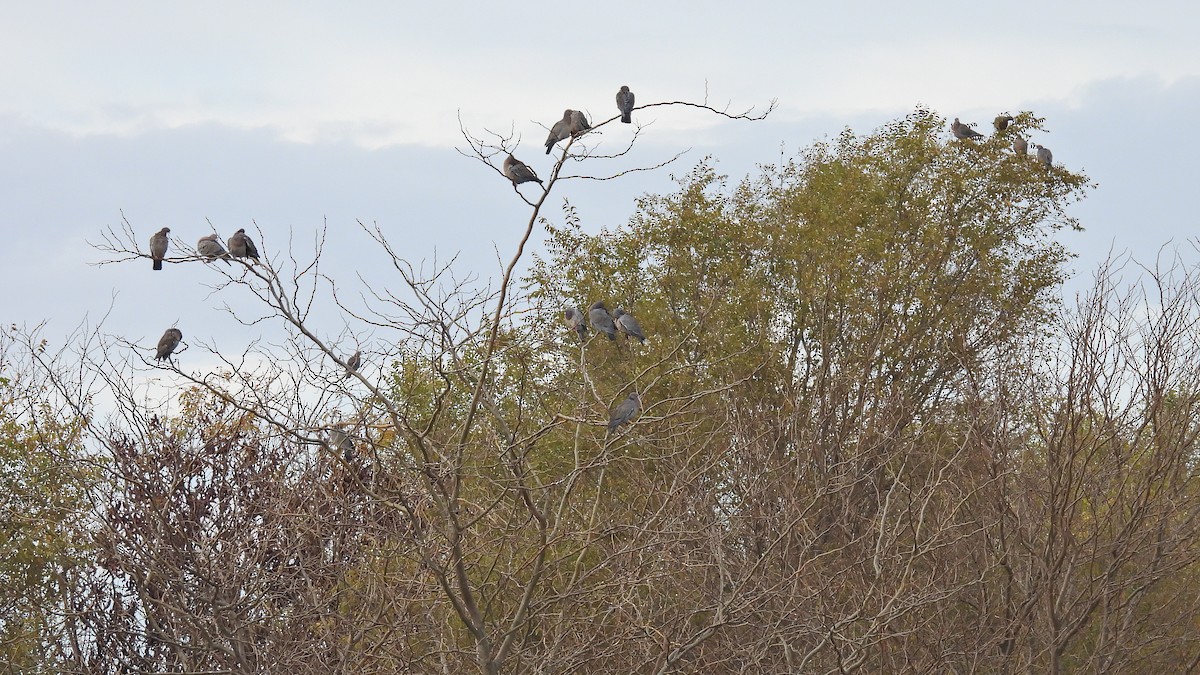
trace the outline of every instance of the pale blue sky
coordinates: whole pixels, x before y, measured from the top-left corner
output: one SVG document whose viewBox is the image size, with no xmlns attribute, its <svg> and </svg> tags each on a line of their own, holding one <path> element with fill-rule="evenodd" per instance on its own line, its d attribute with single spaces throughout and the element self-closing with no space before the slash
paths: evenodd
<svg viewBox="0 0 1200 675">
<path fill-rule="evenodd" d="M 224 237 L 255 219 L 272 251 L 306 240 L 326 221 L 331 233 L 326 271 L 351 287 L 356 271 L 386 285 L 387 271 L 354 220 L 375 221 L 415 260 L 461 253 L 460 266 L 486 277 L 496 271 L 495 250 L 509 257 L 527 213 L 505 182 L 453 150 L 461 145 L 457 114 L 473 131 L 514 129 L 524 138 L 519 156 L 543 173 L 551 166 L 541 147 L 544 130 L 568 106 L 607 118 L 617 86 L 629 83 L 641 102 L 703 96 L 741 108 L 779 100 L 780 109 L 764 124 L 735 123 L 686 111 L 648 111 L 638 121 L 653 121 L 633 159 L 649 162 L 690 146 L 693 150 L 670 171 L 681 173 L 708 154 L 734 179 L 818 139 L 836 135 L 845 125 L 865 132 L 922 104 L 985 129 L 996 112 L 1030 109 L 1047 118 L 1049 133 L 1039 138 L 1065 166 L 1086 171 L 1100 186 L 1074 211 L 1088 231 L 1063 234 L 1082 278 L 1112 249 L 1151 258 L 1160 245 L 1200 235 L 1191 202 L 1198 142 L 1188 130 L 1200 111 L 1199 11 L 1186 2 L 1001 3 L 632 3 L 353 3 L 5 3 L 0 30 L 0 222 L 7 244 L 0 253 L 0 321 L 20 324 L 49 319 L 60 332 L 116 303 L 107 328 L 149 345 L 176 320 L 187 335 L 241 348 L 255 333 L 237 327 L 217 309 L 223 301 L 240 310 L 253 305 L 235 294 L 210 297 L 202 265 L 174 265 L 153 274 L 148 261 L 96 268 L 103 255 L 86 245 L 126 213 L 142 242 L 164 224 L 189 244 L 207 232 L 207 217 Z M 625 222 L 639 193 L 670 190 L 667 170 L 610 182 L 566 183 L 545 213 L 557 220 L 565 197 L 578 207 L 589 232 Z M 609 131 L 615 144 L 628 129 Z"/>
</svg>

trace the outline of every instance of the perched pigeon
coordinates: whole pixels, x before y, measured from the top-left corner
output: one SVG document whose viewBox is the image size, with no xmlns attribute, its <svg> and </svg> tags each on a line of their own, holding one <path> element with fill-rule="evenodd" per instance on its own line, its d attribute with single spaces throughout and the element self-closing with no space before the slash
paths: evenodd
<svg viewBox="0 0 1200 675">
<path fill-rule="evenodd" d="M 526 182 L 536 182 L 542 185 L 542 181 L 531 168 L 516 158 L 510 153 L 503 163 L 503 172 L 505 176 L 513 182 L 514 186 Z"/>
<path fill-rule="evenodd" d="M 612 432 L 620 425 L 628 423 L 637 413 L 640 408 L 640 398 L 636 392 L 631 392 L 611 413 L 607 431 Z"/>
<path fill-rule="evenodd" d="M 1019 156 L 1027 156 L 1028 154 L 1029 145 L 1027 140 L 1020 136 L 1015 136 L 1013 143 L 1013 151 Z"/>
<path fill-rule="evenodd" d="M 602 301 L 593 304 L 589 309 L 589 321 L 593 329 L 599 333 L 604 333 L 611 340 L 616 340 L 616 336 L 617 330 L 612 317 L 609 313 Z"/>
<path fill-rule="evenodd" d="M 967 125 L 960 122 L 959 118 L 955 118 L 951 126 L 952 134 L 959 139 L 971 139 L 983 137 L 982 135 Z"/>
<path fill-rule="evenodd" d="M 170 231 L 169 227 L 165 227 L 150 237 L 150 252 L 153 262 L 153 270 L 162 270 L 163 266 L 162 261 L 167 252 L 169 241 L 167 236 Z"/>
<path fill-rule="evenodd" d="M 179 329 L 173 327 L 166 330 L 157 345 L 157 349 L 155 358 L 159 361 L 165 360 L 169 360 L 171 355 L 181 341 L 183 336 Z"/>
<path fill-rule="evenodd" d="M 554 144 L 571 136 L 573 123 L 573 116 L 575 111 L 568 109 L 564 111 L 562 119 L 555 123 L 551 128 L 545 144 L 546 148 L 546 154 L 550 154 Z"/>
<path fill-rule="evenodd" d="M 1010 123 L 1014 121 L 1013 117 L 1009 115 L 1001 115 L 994 118 L 993 124 L 996 132 L 1001 132 L 1007 129 Z"/>
<path fill-rule="evenodd" d="M 245 234 L 245 230 L 243 227 L 228 239 L 228 251 L 232 256 L 242 258 L 248 257 L 256 260 L 260 258 L 256 247 L 252 240 Z"/>
<path fill-rule="evenodd" d="M 361 351 L 356 351 L 346 362 L 347 371 L 342 380 L 349 379 L 356 370 L 360 367 L 362 362 Z"/>
<path fill-rule="evenodd" d="M 592 129 L 584 113 L 576 110 L 577 111 L 572 111 L 570 131 L 572 135 L 577 135 L 583 132 Z"/>
<path fill-rule="evenodd" d="M 564 321 L 567 327 L 575 331 L 578 335 L 581 341 L 586 341 L 587 333 L 587 327 L 582 312 L 575 307 L 570 306 L 564 309 Z"/>
<path fill-rule="evenodd" d="M 1035 144 L 1037 151 L 1036 155 L 1039 162 L 1041 162 L 1045 168 L 1049 169 L 1052 167 L 1053 159 L 1052 151 L 1039 144 Z"/>
<path fill-rule="evenodd" d="M 646 339 L 639 323 L 632 315 L 628 313 L 621 307 L 617 307 L 613 314 L 614 320 L 617 328 L 628 336 L 638 339 L 641 344 L 644 344 Z"/>
<path fill-rule="evenodd" d="M 621 123 L 631 123 L 631 118 L 632 110 L 634 106 L 635 96 L 630 90 L 628 86 L 622 85 L 616 96 L 616 103 L 618 108 L 621 113 Z"/>
<path fill-rule="evenodd" d="M 355 451 L 355 447 L 352 438 L 343 431 L 337 428 L 330 428 L 328 435 L 330 444 L 342 451 L 344 459 L 348 462 L 352 460 Z"/>
<path fill-rule="evenodd" d="M 200 239 L 197 244 L 196 248 L 198 253 L 206 258 L 210 261 L 220 258 L 229 264 L 229 255 L 225 248 L 221 243 L 217 234 L 210 234 Z"/>
</svg>

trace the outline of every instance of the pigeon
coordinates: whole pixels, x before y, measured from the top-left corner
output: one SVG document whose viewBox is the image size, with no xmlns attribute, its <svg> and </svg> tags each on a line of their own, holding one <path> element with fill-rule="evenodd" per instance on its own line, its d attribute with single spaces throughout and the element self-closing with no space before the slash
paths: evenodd
<svg viewBox="0 0 1200 675">
<path fill-rule="evenodd" d="M 344 380 L 349 379 L 352 375 L 361 365 L 362 360 L 361 355 L 361 351 L 356 351 L 346 362 L 347 371 L 343 379 Z"/>
<path fill-rule="evenodd" d="M 576 110 L 577 111 L 572 111 L 570 131 L 572 135 L 577 135 L 591 129 L 591 127 L 584 113 Z"/>
<path fill-rule="evenodd" d="M 993 124 L 996 132 L 1001 132 L 1007 129 L 1010 123 L 1014 121 L 1013 117 L 1009 115 L 1001 115 L 994 118 Z"/>
<path fill-rule="evenodd" d="M 646 340 L 639 322 L 630 314 L 626 312 L 623 308 L 617 307 L 614 312 L 613 315 L 616 326 L 620 331 L 630 337 L 637 338 L 642 345 Z"/>
<path fill-rule="evenodd" d="M 157 345 L 157 349 L 155 359 L 159 361 L 165 360 L 169 360 L 171 355 L 183 338 L 182 333 L 178 328 L 173 327 L 166 330 Z"/>
<path fill-rule="evenodd" d="M 562 119 L 557 122 L 552 126 L 545 144 L 546 148 L 546 154 L 550 154 L 554 144 L 569 137 L 572 132 L 574 110 L 568 109 L 564 111 Z"/>
<path fill-rule="evenodd" d="M 575 307 L 570 306 L 565 308 L 564 313 L 564 321 L 568 327 L 577 333 L 581 341 L 586 341 L 587 333 L 587 327 L 582 312 Z"/>
<path fill-rule="evenodd" d="M 1013 141 L 1013 151 L 1019 156 L 1027 156 L 1028 154 L 1029 145 L 1027 140 L 1020 136 L 1016 136 Z"/>
<path fill-rule="evenodd" d="M 335 428 L 330 428 L 328 435 L 330 444 L 342 451 L 344 459 L 348 462 L 352 460 L 354 454 L 355 448 L 352 438 L 342 430 Z"/>
<path fill-rule="evenodd" d="M 248 257 L 256 260 L 260 258 L 256 247 L 252 240 L 245 234 L 245 230 L 243 227 L 228 239 L 228 251 L 232 256 L 242 258 Z"/>
<path fill-rule="evenodd" d="M 616 95 L 616 104 L 621 113 L 621 123 L 631 123 L 631 116 L 634 105 L 635 97 L 634 93 L 630 91 L 629 86 L 623 85 Z"/>
<path fill-rule="evenodd" d="M 150 252 L 153 262 L 153 270 L 162 270 L 163 266 L 162 261 L 167 252 L 169 241 L 167 236 L 170 231 L 169 227 L 165 227 L 150 237 Z"/>
<path fill-rule="evenodd" d="M 531 168 L 516 158 L 510 153 L 503 163 L 503 172 L 506 177 L 511 180 L 514 186 L 526 182 L 536 182 L 542 185 L 542 181 Z"/>
<path fill-rule="evenodd" d="M 1049 169 L 1052 167 L 1053 159 L 1052 151 L 1039 144 L 1035 144 L 1037 151 L 1036 155 L 1038 160 L 1042 163 L 1045 168 Z"/>
<path fill-rule="evenodd" d="M 614 431 L 617 427 L 630 421 L 637 413 L 640 408 L 640 398 L 636 392 L 631 392 L 611 413 L 608 425 L 608 433 Z"/>
<path fill-rule="evenodd" d="M 210 234 L 200 239 L 197 244 L 196 248 L 198 253 L 206 258 L 210 261 L 220 258 L 229 264 L 229 255 L 225 248 L 220 241 L 217 234 Z"/>
<path fill-rule="evenodd" d="M 589 309 L 589 321 L 593 329 L 599 333 L 602 332 L 611 340 L 615 341 L 617 330 L 612 318 L 605 306 L 603 302 L 595 302 Z"/>
<path fill-rule="evenodd" d="M 983 137 L 982 135 L 967 125 L 960 122 L 959 118 L 955 118 L 951 126 L 952 134 L 959 139 L 971 139 Z"/>
</svg>

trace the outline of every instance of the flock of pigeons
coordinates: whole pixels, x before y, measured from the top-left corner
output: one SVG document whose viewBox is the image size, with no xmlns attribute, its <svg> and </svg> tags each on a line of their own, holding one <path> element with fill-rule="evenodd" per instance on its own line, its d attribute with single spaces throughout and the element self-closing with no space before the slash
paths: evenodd
<svg viewBox="0 0 1200 675">
<path fill-rule="evenodd" d="M 552 126 L 545 144 L 546 154 L 550 154 L 555 144 L 563 140 L 580 135 L 591 129 L 591 125 L 582 111 L 566 109 L 561 119 Z M 502 172 L 515 186 L 527 182 L 535 182 L 541 185 L 542 181 L 530 167 L 509 153 L 503 163 Z M 616 105 L 621 114 L 621 123 L 632 123 L 632 113 L 635 103 L 635 94 L 624 84 L 616 95 Z"/>
<path fill-rule="evenodd" d="M 241 228 L 227 240 L 228 251 L 221 243 L 217 234 L 211 234 L 201 238 L 196 245 L 197 252 L 208 260 L 223 259 L 228 265 L 230 257 L 247 258 L 258 260 L 259 255 L 255 244 Z M 163 270 L 163 264 L 169 245 L 170 228 L 165 227 L 150 237 L 150 253 L 154 270 Z M 177 327 L 171 327 L 164 332 L 157 345 L 155 359 L 159 361 L 168 360 L 183 338 L 182 332 Z"/>
<path fill-rule="evenodd" d="M 615 341 L 618 331 L 644 344 L 646 339 L 639 322 L 622 308 L 618 307 L 613 314 L 609 313 L 603 302 L 596 302 L 589 308 L 588 321 L 595 332 L 605 334 L 609 340 Z M 226 248 L 215 233 L 200 238 L 196 246 L 196 252 L 207 261 L 223 260 L 229 265 L 231 257 L 259 260 L 258 249 L 242 228 L 228 239 Z M 591 127 L 584 113 L 576 110 L 566 109 L 561 119 L 552 126 L 545 145 L 547 155 L 556 143 L 589 131 Z M 533 170 L 510 153 L 503 164 L 503 173 L 515 185 L 528 182 L 542 183 Z M 608 428 L 610 432 L 631 420 L 640 409 L 640 397 L 633 392 L 611 412 Z M 170 228 L 165 227 L 150 237 L 150 254 L 153 270 L 162 270 L 169 245 Z M 175 326 L 166 330 L 158 342 L 155 357 L 157 361 L 169 360 L 183 339 L 182 331 Z M 628 86 L 622 86 L 615 97 L 622 123 L 631 123 L 635 97 Z M 569 327 L 579 335 L 581 341 L 586 340 L 588 327 L 581 312 L 575 306 L 565 309 L 565 319 Z M 362 364 L 361 351 L 357 351 L 346 360 L 347 371 L 343 379 L 348 379 Z M 339 447 L 349 444 L 349 439 L 343 431 L 335 430 L 342 438 L 333 441 Z"/>
<path fill-rule="evenodd" d="M 616 341 L 618 332 L 645 345 L 646 338 L 638 320 L 619 306 L 611 315 L 602 300 L 590 305 L 586 319 L 577 307 L 567 306 L 563 314 L 565 325 L 577 334 L 581 342 L 587 341 L 588 325 L 598 334 L 604 334 L 610 341 Z M 227 240 L 227 247 L 223 246 L 216 233 L 201 237 L 196 246 L 197 253 L 209 261 L 223 260 L 228 264 L 231 257 L 259 260 L 258 249 L 242 228 Z M 583 112 L 567 108 L 560 120 L 553 125 L 545 142 L 546 154 L 550 153 L 556 143 L 584 133 L 592 128 Z M 634 391 L 612 410 L 607 428 L 610 433 L 636 416 L 641 406 L 640 396 Z M 527 182 L 543 183 L 532 169 L 509 153 L 503 163 L 502 172 L 515 186 Z M 165 227 L 150 237 L 150 252 L 154 270 L 160 270 L 169 245 L 169 228 Z M 175 326 L 166 330 L 157 345 L 155 360 L 168 360 L 183 338 L 182 332 Z M 628 86 L 622 86 L 615 96 L 622 123 L 631 123 L 635 98 Z M 956 117 L 950 126 L 953 137 L 962 140 L 973 140 L 984 136 Z M 1053 156 L 1048 148 L 1035 144 L 1037 160 L 1048 169 L 1052 166 Z M 1011 145 L 1018 156 L 1028 156 L 1029 141 L 1016 134 Z M 361 366 L 361 351 L 356 351 L 346 362 L 347 372 L 343 379 L 347 379 Z M 1009 115 L 999 115 L 992 121 L 997 134 L 1005 132 L 1014 118 Z M 340 447 L 349 445 L 349 438 L 345 433 L 335 429 L 340 436 L 333 443 Z"/>
<path fill-rule="evenodd" d="M 963 123 L 956 117 L 950 126 L 951 132 L 955 138 L 962 140 L 973 140 L 984 136 L 976 131 L 968 125 Z M 1052 168 L 1053 156 L 1050 150 L 1039 144 L 1034 144 L 1038 161 L 1047 169 Z M 1005 132 L 1015 119 L 1011 116 L 1002 114 L 994 118 L 993 123 L 996 135 Z M 1028 156 L 1029 146 L 1028 140 L 1019 135 L 1014 135 L 1012 146 L 1015 153 L 1019 156 Z"/>
<path fill-rule="evenodd" d="M 581 342 L 587 341 L 588 325 L 598 334 L 604 334 L 610 341 L 616 341 L 618 332 L 623 333 L 627 339 L 634 338 L 644 345 L 646 340 L 642 327 L 635 317 L 618 306 L 611 315 L 602 300 L 590 305 L 586 320 L 583 314 L 576 306 L 565 307 L 563 318 L 568 328 L 576 332 Z M 585 133 L 592 128 L 583 111 L 566 109 L 561 119 L 552 126 L 545 143 L 546 155 L 551 152 L 557 142 Z M 633 419 L 640 409 L 641 401 L 637 392 L 632 392 L 610 412 L 608 431 L 612 432 Z M 502 174 L 511 181 L 514 187 L 522 183 L 535 182 L 541 185 L 542 181 L 533 169 L 509 153 L 503 163 Z M 632 113 L 635 103 L 635 96 L 628 86 L 621 86 L 615 97 L 617 107 L 621 114 L 621 123 L 632 123 Z"/>
</svg>

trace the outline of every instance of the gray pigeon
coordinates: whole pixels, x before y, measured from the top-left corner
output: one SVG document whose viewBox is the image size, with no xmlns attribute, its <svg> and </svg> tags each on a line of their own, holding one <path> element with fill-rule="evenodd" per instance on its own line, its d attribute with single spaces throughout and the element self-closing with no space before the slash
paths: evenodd
<svg viewBox="0 0 1200 675">
<path fill-rule="evenodd" d="M 1014 121 L 1013 117 L 1009 115 L 1001 115 L 994 118 L 993 124 L 996 132 L 1002 132 L 1006 130 L 1010 123 Z"/>
<path fill-rule="evenodd" d="M 964 140 L 978 138 L 984 136 L 967 125 L 960 122 L 959 118 L 955 118 L 951 126 L 952 133 L 956 138 Z"/>
<path fill-rule="evenodd" d="M 591 129 L 591 127 L 584 113 L 576 110 L 577 111 L 572 111 L 571 120 L 571 126 L 570 130 L 572 135 L 577 135 Z"/>
<path fill-rule="evenodd" d="M 634 105 L 635 97 L 634 93 L 630 91 L 629 86 L 623 85 L 616 95 L 616 103 L 618 108 L 621 113 L 621 123 L 631 123 L 631 116 Z"/>
<path fill-rule="evenodd" d="M 361 351 L 357 351 L 346 361 L 347 371 L 343 379 L 344 380 L 349 379 L 355 371 L 356 372 L 361 365 L 362 361 L 361 355 Z"/>
<path fill-rule="evenodd" d="M 608 432 L 612 432 L 619 426 L 627 423 L 636 415 L 640 408 L 640 398 L 636 392 L 632 392 L 611 412 L 608 427 Z"/>
<path fill-rule="evenodd" d="M 1019 156 L 1027 156 L 1028 154 L 1029 145 L 1027 140 L 1020 136 L 1015 136 L 1013 143 L 1013 151 Z"/>
<path fill-rule="evenodd" d="M 609 313 L 602 301 L 593 304 L 589 309 L 589 321 L 593 329 L 599 333 L 603 333 L 611 340 L 616 341 L 617 330 L 612 317 Z"/>
<path fill-rule="evenodd" d="M 211 261 L 219 258 L 225 261 L 228 266 L 229 263 L 229 254 L 221 243 L 217 234 L 211 234 L 201 238 L 198 242 L 196 248 L 198 253 Z"/>
<path fill-rule="evenodd" d="M 613 314 L 614 320 L 617 328 L 628 336 L 638 339 L 641 344 L 644 344 L 646 339 L 639 323 L 632 315 L 628 313 L 621 307 L 617 307 Z"/>
<path fill-rule="evenodd" d="M 582 312 L 575 307 L 570 306 L 564 309 L 564 321 L 567 327 L 575 331 L 578 335 L 581 341 L 586 341 L 587 333 L 587 327 Z"/>
<path fill-rule="evenodd" d="M 162 270 L 163 266 L 162 261 L 166 254 L 169 242 L 167 234 L 171 231 L 168 227 L 164 227 L 158 232 L 152 235 L 150 239 L 150 251 L 153 262 L 153 270 Z"/>
<path fill-rule="evenodd" d="M 330 428 L 328 435 L 330 444 L 342 451 L 344 459 L 348 462 L 352 460 L 355 451 L 355 447 L 352 438 L 343 431 L 337 428 Z"/>
<path fill-rule="evenodd" d="M 1037 151 L 1036 155 L 1039 162 L 1043 164 L 1044 167 L 1048 169 L 1052 168 L 1053 158 L 1052 152 L 1047 148 L 1039 144 L 1035 144 Z"/>
<path fill-rule="evenodd" d="M 182 332 L 177 328 L 173 327 L 166 330 L 157 345 L 157 349 L 155 358 L 159 361 L 165 360 L 169 360 L 171 355 L 182 340 Z"/>
<path fill-rule="evenodd" d="M 256 260 L 260 258 L 256 247 L 252 240 L 245 233 L 245 229 L 241 228 L 230 237 L 227 243 L 229 252 L 232 256 L 242 258 L 248 257 Z"/>
<path fill-rule="evenodd" d="M 568 109 L 564 111 L 562 119 L 555 123 L 551 128 L 545 144 L 546 148 L 546 154 L 550 154 L 554 144 L 571 136 L 573 123 L 573 115 L 575 111 Z"/>
<path fill-rule="evenodd" d="M 503 172 L 506 177 L 512 181 L 514 186 L 526 182 L 536 182 L 542 185 L 542 181 L 530 167 L 515 158 L 512 154 L 509 153 L 503 164 Z"/>
</svg>

